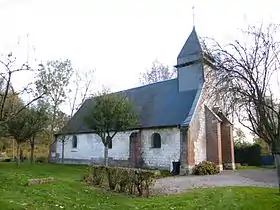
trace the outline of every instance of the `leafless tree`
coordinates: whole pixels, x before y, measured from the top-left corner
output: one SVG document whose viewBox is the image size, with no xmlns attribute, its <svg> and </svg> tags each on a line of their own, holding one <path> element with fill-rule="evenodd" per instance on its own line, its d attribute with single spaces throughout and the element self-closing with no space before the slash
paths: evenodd
<svg viewBox="0 0 280 210">
<path fill-rule="evenodd" d="M 27 61 L 22 64 L 18 66 L 17 58 L 11 53 L 8 54 L 3 56 L 0 60 L 0 116 L 0 123 L 5 123 L 8 118 L 15 117 L 22 111 L 27 107 L 36 101 L 44 96 L 45 92 L 41 92 L 40 94 L 35 94 L 37 90 L 31 88 L 30 84 L 20 90 L 15 90 L 12 83 L 12 79 L 14 75 L 20 72 L 29 71 L 35 71 L 38 69 L 32 69 Z M 24 94 L 32 95 L 33 98 L 27 102 L 21 107 L 14 112 L 8 112 L 10 113 L 5 112 L 7 105 L 12 106 L 17 99 Z"/>
<path fill-rule="evenodd" d="M 72 78 L 73 78 L 70 84 L 71 86 L 71 92 L 69 95 L 68 100 L 70 111 L 70 116 L 71 118 L 74 114 L 89 96 L 93 94 L 91 91 L 90 86 L 92 85 L 94 70 L 90 70 L 85 72 L 80 72 L 77 70 L 75 70 Z"/>
<path fill-rule="evenodd" d="M 212 82 L 212 87 L 211 91 L 214 91 L 213 95 L 217 96 L 236 113 L 238 120 L 242 125 L 267 142 L 271 147 L 277 163 L 279 183 L 279 191 L 280 189 L 280 120 L 279 85 L 276 89 L 273 79 L 279 76 L 280 66 L 279 57 L 280 47 L 279 42 L 276 38 L 279 30 L 278 25 L 272 24 L 266 27 L 262 25 L 258 27 L 251 26 L 247 29 L 242 31 L 244 36 L 242 41 L 237 40 L 225 46 L 221 46 L 218 42 L 214 41 L 214 45 L 206 52 L 212 60 L 215 78 Z"/>
<path fill-rule="evenodd" d="M 90 70 L 85 72 L 79 72 L 79 70 L 74 70 L 74 75 L 73 73 L 72 79 L 69 85 L 71 86 L 71 91 L 69 91 L 68 98 L 67 96 L 70 110 L 70 114 L 69 118 L 72 118 L 75 113 L 89 96 L 93 94 L 92 93 L 90 87 L 92 85 L 94 70 Z M 64 149 L 66 140 L 67 140 L 65 136 L 62 136 L 59 140 L 61 141 L 62 145 L 62 149 L 61 154 L 62 152 L 62 156 L 61 159 L 63 164 L 64 162 Z M 68 121 L 64 121 L 64 126 L 67 122 Z"/>
<path fill-rule="evenodd" d="M 169 66 L 166 66 L 158 61 L 159 60 L 155 60 L 152 64 L 152 68 L 143 73 L 140 73 L 140 76 L 139 81 L 143 84 L 150 84 L 154 83 L 171 79 L 175 77 L 176 75 L 176 69 L 170 69 Z"/>
</svg>

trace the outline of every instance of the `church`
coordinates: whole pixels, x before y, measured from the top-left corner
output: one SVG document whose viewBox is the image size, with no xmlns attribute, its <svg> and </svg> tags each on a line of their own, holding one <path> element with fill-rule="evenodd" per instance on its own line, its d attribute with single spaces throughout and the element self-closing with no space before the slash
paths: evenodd
<svg viewBox="0 0 280 210">
<path fill-rule="evenodd" d="M 211 63 L 204 54 L 195 29 L 194 27 L 182 48 L 177 58 L 177 78 L 138 87 L 122 91 L 133 103 L 133 105 L 139 117 L 139 126 L 125 132 L 121 132 L 117 133 L 110 146 L 108 155 L 109 159 L 109 165 L 129 167 L 161 169 L 169 169 L 172 161 L 180 161 L 180 174 L 190 174 L 194 166 L 202 161 L 206 160 L 211 161 L 217 164 L 221 170 L 235 168 L 234 159 L 233 130 L 233 125 L 223 112 L 222 108 L 217 106 L 218 102 L 211 99 L 209 91 L 207 89 L 207 83 L 211 80 L 207 73 L 213 70 Z M 55 135 L 56 141 L 51 150 L 51 162 L 57 163 L 61 163 L 63 158 L 63 164 L 87 164 L 92 163 L 103 164 L 104 160 L 104 147 L 100 137 L 91 130 L 84 124 L 83 119 L 92 103 L 95 98 L 91 98 L 86 100 L 80 108 L 61 131 Z M 64 145 L 60 140 L 62 136 L 65 140 Z"/>
</svg>

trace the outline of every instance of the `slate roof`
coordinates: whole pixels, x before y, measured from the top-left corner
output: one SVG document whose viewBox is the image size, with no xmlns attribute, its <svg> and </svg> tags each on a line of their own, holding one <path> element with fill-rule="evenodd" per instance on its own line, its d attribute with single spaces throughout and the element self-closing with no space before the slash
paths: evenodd
<svg viewBox="0 0 280 210">
<path fill-rule="evenodd" d="M 195 107 L 201 91 L 201 87 L 198 87 L 198 89 L 180 92 L 178 86 L 178 78 L 152 84 L 130 89 L 115 93 L 116 94 L 125 94 L 131 101 L 135 110 L 139 117 L 139 124 L 134 128 L 143 128 L 162 127 L 182 125 L 186 127 L 189 123 L 193 114 Z M 202 50 L 194 27 L 177 58 L 177 66 L 189 64 L 188 63 L 202 58 Z M 68 123 L 58 134 L 83 133 L 92 132 L 85 125 L 83 121 L 84 116 L 87 115 L 88 108 L 93 105 L 94 98 L 85 101 L 81 107 Z M 188 78 L 185 78 L 185 82 L 188 82 Z"/>
<path fill-rule="evenodd" d="M 203 51 L 200 44 L 196 31 L 194 26 L 193 29 L 191 33 L 186 41 L 179 54 L 177 58 L 178 62 L 178 65 L 181 64 L 181 59 L 183 64 L 184 63 L 185 63 L 194 61 L 202 58 Z"/>
<path fill-rule="evenodd" d="M 178 91 L 178 79 L 174 79 L 165 81 L 130 89 L 116 93 L 115 94 L 121 93 L 126 95 L 131 101 L 135 110 L 139 117 L 139 125 L 134 128 L 146 128 L 157 127 L 174 126 L 181 125 L 188 116 L 194 101 L 196 94 L 198 90 L 192 90 L 181 92 Z M 91 132 L 83 122 L 83 117 L 87 114 L 88 108 L 93 104 L 94 98 L 85 101 L 81 107 L 64 128 L 61 130 L 60 134 L 73 133 L 84 133 Z"/>
</svg>

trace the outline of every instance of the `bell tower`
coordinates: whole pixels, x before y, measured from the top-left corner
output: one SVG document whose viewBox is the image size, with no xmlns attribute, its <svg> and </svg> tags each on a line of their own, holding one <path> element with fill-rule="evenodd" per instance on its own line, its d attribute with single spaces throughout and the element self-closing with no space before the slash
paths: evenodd
<svg viewBox="0 0 280 210">
<path fill-rule="evenodd" d="M 179 87 L 179 92 L 186 91 L 194 89 L 196 89 L 204 82 L 203 65 L 203 53 L 196 31 L 194 26 L 193 29 L 184 45 L 179 54 L 177 58 L 177 65 L 175 66 L 177 69 L 177 76 Z"/>
</svg>

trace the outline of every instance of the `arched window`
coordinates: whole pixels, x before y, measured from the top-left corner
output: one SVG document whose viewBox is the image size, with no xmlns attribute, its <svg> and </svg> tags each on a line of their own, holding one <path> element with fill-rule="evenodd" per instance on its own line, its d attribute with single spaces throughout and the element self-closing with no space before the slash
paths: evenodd
<svg viewBox="0 0 280 210">
<path fill-rule="evenodd" d="M 159 133 L 153 133 L 152 136 L 152 148 L 161 148 L 161 137 Z"/>
<path fill-rule="evenodd" d="M 72 140 L 72 148 L 77 148 L 77 136 L 75 135 L 73 135 Z"/>
</svg>

